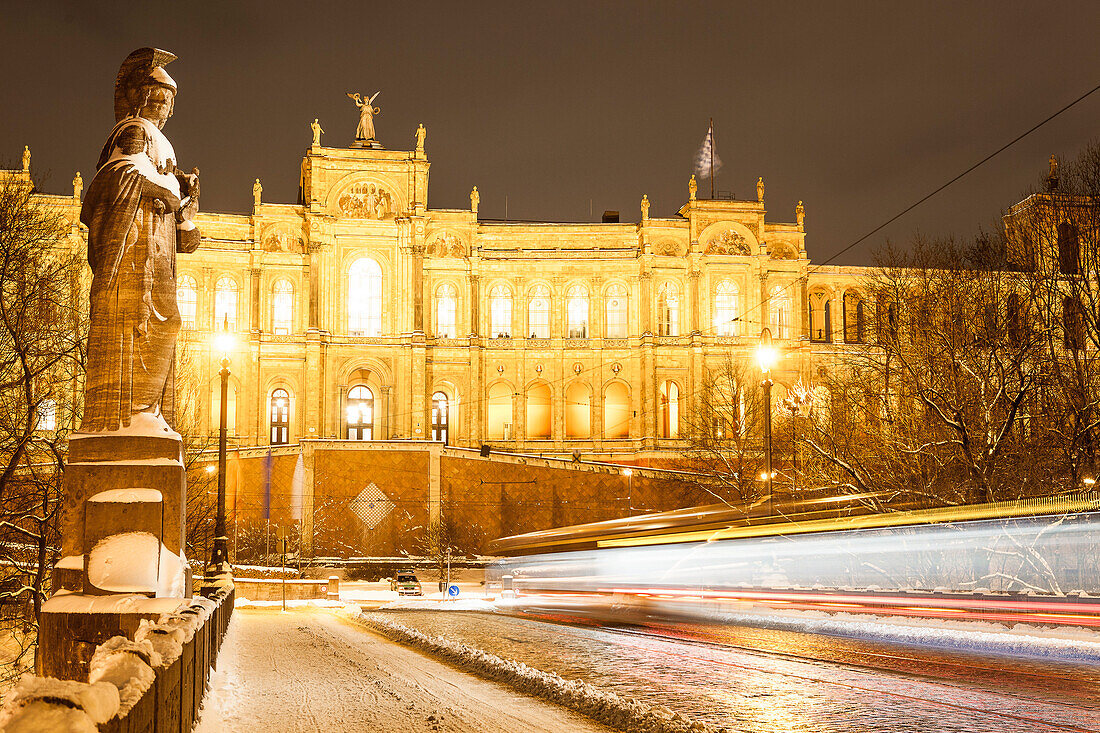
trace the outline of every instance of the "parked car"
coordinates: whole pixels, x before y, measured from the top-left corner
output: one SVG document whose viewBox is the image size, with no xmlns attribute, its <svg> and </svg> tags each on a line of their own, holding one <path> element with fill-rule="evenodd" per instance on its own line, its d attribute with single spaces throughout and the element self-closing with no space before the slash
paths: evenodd
<svg viewBox="0 0 1100 733">
<path fill-rule="evenodd" d="M 392 585 L 399 595 L 422 595 L 422 586 L 414 573 L 398 573 L 395 578 Z"/>
</svg>

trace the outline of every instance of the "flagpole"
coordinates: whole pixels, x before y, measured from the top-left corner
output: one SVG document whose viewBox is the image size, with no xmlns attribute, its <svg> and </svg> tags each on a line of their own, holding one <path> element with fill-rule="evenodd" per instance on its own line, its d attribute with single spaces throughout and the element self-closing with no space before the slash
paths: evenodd
<svg viewBox="0 0 1100 733">
<path fill-rule="evenodd" d="M 715 144 L 713 129 L 713 119 L 711 116 L 710 121 L 710 171 L 711 199 L 714 200 L 714 167 L 713 156 Z"/>
</svg>

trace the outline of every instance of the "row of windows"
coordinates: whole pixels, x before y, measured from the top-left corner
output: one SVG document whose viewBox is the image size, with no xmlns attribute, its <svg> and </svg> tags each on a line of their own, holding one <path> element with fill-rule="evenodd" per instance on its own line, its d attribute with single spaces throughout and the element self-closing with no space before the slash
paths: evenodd
<svg viewBox="0 0 1100 733">
<path fill-rule="evenodd" d="M 370 440 L 374 439 L 375 411 L 375 395 L 367 385 L 354 385 L 347 393 L 344 420 L 344 438 L 351 440 Z M 604 429 L 602 437 L 608 439 L 629 439 L 630 424 L 635 414 L 631 407 L 629 388 L 623 383 L 613 382 L 604 389 Z M 573 383 L 565 392 L 565 434 L 567 439 L 587 439 L 592 437 L 591 422 L 592 395 L 590 389 L 582 383 Z M 513 439 L 513 394 L 509 385 L 499 382 L 488 389 L 486 439 Z M 533 440 L 546 440 L 552 438 L 551 388 L 545 383 L 532 386 L 526 392 L 526 437 Z M 666 380 L 659 389 L 659 429 L 661 438 L 678 438 L 680 430 L 679 386 L 674 382 Z M 289 443 L 290 394 L 280 387 L 272 392 L 269 405 L 269 437 L 272 445 Z M 451 408 L 450 400 L 443 391 L 432 394 L 430 438 L 447 443 L 449 439 Z M 228 411 L 235 414 L 231 402 Z M 231 425 L 236 415 L 229 415 Z"/>
<path fill-rule="evenodd" d="M 380 336 L 382 332 L 383 280 L 381 266 L 372 258 L 359 258 L 349 268 L 347 286 L 348 334 L 363 336 Z M 740 333 L 739 291 L 735 282 L 724 280 L 717 284 L 713 301 L 714 331 L 719 336 L 734 336 Z M 590 337 L 590 292 L 584 285 L 575 284 L 565 292 L 566 334 L 568 338 L 584 339 Z M 604 336 L 610 338 L 625 338 L 628 334 L 628 291 L 623 285 L 612 284 L 604 292 Z M 513 292 L 506 284 L 496 284 L 488 292 L 490 331 L 491 337 L 511 337 L 513 328 Z M 544 285 L 536 285 L 527 292 L 527 326 L 531 338 L 550 338 L 552 301 L 550 289 Z M 214 326 L 236 331 L 238 324 L 239 286 L 233 278 L 224 275 L 215 282 Z M 675 283 L 667 282 L 658 288 L 657 303 L 658 336 L 679 336 L 681 321 L 681 294 Z M 436 288 L 434 333 L 438 338 L 453 338 L 457 336 L 458 293 L 454 285 L 445 282 Z M 273 282 L 271 294 L 271 321 L 274 334 L 289 334 L 293 328 L 294 286 L 287 278 Z M 790 338 L 791 298 L 787 288 L 778 285 L 771 292 L 769 325 L 777 338 Z M 177 301 L 184 328 L 196 328 L 198 295 L 196 278 L 183 274 L 177 282 Z"/>
</svg>

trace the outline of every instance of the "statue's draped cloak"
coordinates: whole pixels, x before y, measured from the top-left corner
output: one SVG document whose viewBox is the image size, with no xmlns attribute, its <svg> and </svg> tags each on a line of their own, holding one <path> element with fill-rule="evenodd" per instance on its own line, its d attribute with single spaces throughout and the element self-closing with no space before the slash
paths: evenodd
<svg viewBox="0 0 1100 733">
<path fill-rule="evenodd" d="M 160 411 L 170 426 L 173 420 L 174 343 L 181 324 L 175 297 L 175 258 L 177 238 L 175 211 L 179 208 L 179 184 L 174 175 L 175 159 L 170 143 L 152 123 L 137 116 L 119 121 L 105 144 L 95 176 L 87 191 L 80 218 L 88 228 L 88 258 L 93 274 L 82 431 L 107 431 L 129 426 L 132 413 Z"/>
</svg>

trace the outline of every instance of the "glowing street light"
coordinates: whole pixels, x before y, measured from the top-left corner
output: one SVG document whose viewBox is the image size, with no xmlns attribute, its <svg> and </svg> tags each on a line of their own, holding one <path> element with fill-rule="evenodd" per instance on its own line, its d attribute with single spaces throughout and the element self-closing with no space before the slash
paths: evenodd
<svg viewBox="0 0 1100 733">
<path fill-rule="evenodd" d="M 772 462 L 771 390 L 773 382 L 770 376 L 770 370 L 778 360 L 778 353 L 773 344 L 769 328 L 764 328 L 761 333 L 760 342 L 757 351 L 757 358 L 762 374 L 762 380 L 761 385 L 764 391 L 764 422 L 765 466 L 764 477 L 767 500 L 767 511 L 770 516 L 773 512 L 772 488 L 774 476 Z"/>
<path fill-rule="evenodd" d="M 221 391 L 218 470 L 217 508 L 214 543 L 208 575 L 226 573 L 230 571 L 228 552 L 228 543 L 225 514 L 227 433 L 227 412 L 229 367 L 230 361 L 229 352 L 233 349 L 234 343 L 233 335 L 229 331 L 228 314 L 225 315 L 222 328 L 213 338 L 213 347 L 222 355 L 220 375 L 221 379 Z"/>
</svg>

